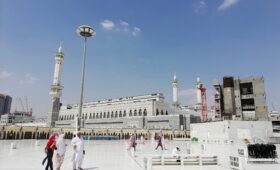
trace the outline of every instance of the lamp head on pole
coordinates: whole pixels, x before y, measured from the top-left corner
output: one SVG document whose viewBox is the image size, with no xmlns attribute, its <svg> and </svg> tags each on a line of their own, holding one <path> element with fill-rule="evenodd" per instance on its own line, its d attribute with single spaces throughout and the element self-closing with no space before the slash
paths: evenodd
<svg viewBox="0 0 280 170">
<path fill-rule="evenodd" d="M 94 36 L 96 35 L 96 31 L 92 28 L 90 26 L 84 25 L 82 25 L 78 27 L 77 30 L 76 30 L 79 35 L 85 38 L 89 37 Z"/>
</svg>

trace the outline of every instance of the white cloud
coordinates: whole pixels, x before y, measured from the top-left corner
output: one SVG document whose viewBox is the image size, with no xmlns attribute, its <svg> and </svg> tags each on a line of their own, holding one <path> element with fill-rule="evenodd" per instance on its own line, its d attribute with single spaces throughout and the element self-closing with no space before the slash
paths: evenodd
<svg viewBox="0 0 280 170">
<path fill-rule="evenodd" d="M 141 31 L 141 29 L 137 27 L 134 27 L 132 33 L 133 36 L 137 36 Z"/>
<path fill-rule="evenodd" d="M 195 3 L 193 5 L 195 13 L 199 13 L 205 8 L 207 4 L 206 4 L 205 0 L 200 0 Z"/>
<path fill-rule="evenodd" d="M 181 90 L 178 94 L 180 97 L 181 95 L 182 101 L 184 103 L 180 103 L 183 105 L 191 105 L 196 104 L 197 101 L 195 100 L 197 99 L 196 94 L 196 89 L 184 89 L 186 90 Z"/>
<path fill-rule="evenodd" d="M 121 19 L 120 24 L 120 25 L 124 27 L 128 27 L 129 25 L 126 21 L 122 21 Z"/>
<path fill-rule="evenodd" d="M 110 20 L 105 20 L 100 23 L 103 29 L 108 30 L 112 30 L 115 26 L 114 22 Z"/>
<path fill-rule="evenodd" d="M 103 29 L 108 30 L 112 30 L 118 32 L 126 32 L 130 34 L 130 32 L 133 36 L 137 36 L 141 31 L 142 30 L 138 27 L 134 26 L 135 27 L 130 26 L 130 24 L 128 22 L 121 20 L 115 24 L 113 21 L 109 20 L 105 20 L 100 23 Z"/>
<path fill-rule="evenodd" d="M 195 88 L 191 89 L 187 89 L 181 90 L 178 94 L 180 97 L 181 95 L 181 104 L 184 105 L 193 105 L 197 103 L 197 89 Z M 209 110 L 212 105 L 213 107 L 214 102 L 214 98 L 215 90 L 211 89 L 207 89 L 206 92 L 206 94 L 207 106 Z"/>
<path fill-rule="evenodd" d="M 127 32 L 128 30 L 129 32 L 129 23 L 125 22 L 127 21 L 122 21 L 122 19 L 119 23 L 122 28 L 121 29 Z"/>
<path fill-rule="evenodd" d="M 0 74 L 0 79 L 5 79 L 10 77 L 11 76 L 11 72 L 10 74 L 9 72 L 4 70 L 5 71 L 1 71 Z"/>
<path fill-rule="evenodd" d="M 218 10 L 221 11 L 225 10 L 230 7 L 237 3 L 238 2 L 240 1 L 238 0 L 224 0 L 222 4 L 218 7 Z"/>
<path fill-rule="evenodd" d="M 20 84 L 33 84 L 39 80 L 39 79 L 35 77 L 31 74 L 30 73 L 26 73 L 23 78 L 24 79 L 20 80 Z"/>
<path fill-rule="evenodd" d="M 12 92 L 9 90 L 5 90 L 0 92 L 3 94 L 10 94 Z"/>
</svg>

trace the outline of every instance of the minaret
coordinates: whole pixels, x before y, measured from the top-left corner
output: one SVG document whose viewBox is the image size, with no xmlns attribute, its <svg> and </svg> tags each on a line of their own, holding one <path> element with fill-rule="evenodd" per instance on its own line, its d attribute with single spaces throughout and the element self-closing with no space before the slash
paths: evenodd
<svg viewBox="0 0 280 170">
<path fill-rule="evenodd" d="M 176 72 L 174 75 L 172 84 L 173 88 L 173 105 L 174 107 L 178 107 L 179 106 L 178 97 L 178 81 L 176 77 Z"/>
<path fill-rule="evenodd" d="M 62 51 L 62 47 L 60 44 L 60 46 L 57 53 L 56 52 L 55 60 L 55 64 L 54 77 L 53 82 L 50 88 L 50 93 L 51 100 L 48 115 L 48 122 L 47 122 L 49 127 L 54 127 L 55 125 L 55 121 L 59 120 L 58 119 L 60 107 L 60 97 L 62 96 L 62 92 L 63 86 L 61 86 L 61 68 L 64 57 L 64 55 Z"/>
<path fill-rule="evenodd" d="M 200 79 L 201 78 L 197 77 L 196 85 L 197 91 L 197 104 L 201 104 L 202 103 L 201 98 L 201 92 L 200 88 L 202 87 L 202 82 L 201 84 Z"/>
</svg>

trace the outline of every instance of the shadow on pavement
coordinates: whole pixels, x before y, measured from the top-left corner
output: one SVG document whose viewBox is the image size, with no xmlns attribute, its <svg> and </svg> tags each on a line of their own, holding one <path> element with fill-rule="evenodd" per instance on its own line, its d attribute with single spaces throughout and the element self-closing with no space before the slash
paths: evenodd
<svg viewBox="0 0 280 170">
<path fill-rule="evenodd" d="M 92 167 L 88 168 L 82 168 L 85 170 L 92 170 L 99 169 L 99 167 Z"/>
</svg>

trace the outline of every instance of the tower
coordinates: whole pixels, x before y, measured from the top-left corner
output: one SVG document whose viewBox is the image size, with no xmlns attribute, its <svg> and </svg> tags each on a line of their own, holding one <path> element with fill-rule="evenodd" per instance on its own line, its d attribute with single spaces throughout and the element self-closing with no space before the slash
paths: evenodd
<svg viewBox="0 0 280 170">
<path fill-rule="evenodd" d="M 63 86 L 62 87 L 60 83 L 61 79 L 61 67 L 63 62 L 64 56 L 63 52 L 62 51 L 62 47 L 60 44 L 60 46 L 57 53 L 56 52 L 55 61 L 55 66 L 53 82 L 50 88 L 50 93 L 51 100 L 48 115 L 48 122 L 47 122 L 49 127 L 54 127 L 55 125 L 55 121 L 59 120 L 58 119 L 60 107 L 60 97 L 62 96 L 62 92 Z"/>
<path fill-rule="evenodd" d="M 197 91 L 197 104 L 201 105 L 200 104 L 202 103 L 201 98 L 202 100 L 202 96 L 200 88 L 202 87 L 202 84 L 200 80 L 200 77 L 197 77 L 196 85 Z"/>
<path fill-rule="evenodd" d="M 178 81 L 176 77 L 176 74 L 174 74 L 173 79 L 172 85 L 173 87 L 173 105 L 174 107 L 178 107 L 179 106 L 178 97 Z"/>
</svg>

